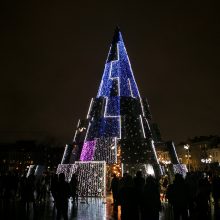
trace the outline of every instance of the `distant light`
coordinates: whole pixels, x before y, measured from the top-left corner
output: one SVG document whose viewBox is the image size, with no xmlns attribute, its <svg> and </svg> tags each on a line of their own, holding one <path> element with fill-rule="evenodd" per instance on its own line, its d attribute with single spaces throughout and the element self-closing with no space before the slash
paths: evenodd
<svg viewBox="0 0 220 220">
<path fill-rule="evenodd" d="M 111 148 L 112 150 L 115 149 L 115 146 L 112 146 Z"/>
<path fill-rule="evenodd" d="M 212 159 L 210 158 L 206 159 L 201 159 L 201 162 L 204 163 L 211 163 Z"/>
<path fill-rule="evenodd" d="M 188 150 L 189 149 L 189 145 L 187 143 L 185 146 L 184 144 L 184 149 Z"/>
<path fill-rule="evenodd" d="M 146 168 L 146 173 L 149 175 L 155 176 L 154 170 L 152 166 L 149 164 L 147 164 L 145 170 Z"/>
</svg>

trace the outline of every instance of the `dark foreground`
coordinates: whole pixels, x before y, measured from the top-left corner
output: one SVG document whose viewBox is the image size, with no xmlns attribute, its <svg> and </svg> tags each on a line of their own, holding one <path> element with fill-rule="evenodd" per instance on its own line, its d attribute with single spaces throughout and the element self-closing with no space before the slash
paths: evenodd
<svg viewBox="0 0 220 220">
<path fill-rule="evenodd" d="M 88 198 L 84 199 L 79 197 L 78 204 L 72 204 L 71 200 L 69 201 L 68 216 L 68 220 L 120 220 L 120 207 L 116 208 L 111 205 L 112 201 L 111 196 L 106 197 L 108 198 Z M 22 204 L 20 200 L 10 201 L 0 200 L 0 219 L 5 220 L 22 220 L 56 220 L 56 209 L 53 202 L 52 197 L 48 196 L 47 200 L 40 203 L 36 203 L 34 206 L 31 202 L 29 209 Z M 173 219 L 170 209 L 167 203 L 163 203 L 163 208 L 160 214 L 160 220 L 166 220 Z M 215 213 L 212 205 L 210 212 L 210 215 L 208 219 L 212 220 L 216 219 L 220 219 L 219 211 Z"/>
</svg>

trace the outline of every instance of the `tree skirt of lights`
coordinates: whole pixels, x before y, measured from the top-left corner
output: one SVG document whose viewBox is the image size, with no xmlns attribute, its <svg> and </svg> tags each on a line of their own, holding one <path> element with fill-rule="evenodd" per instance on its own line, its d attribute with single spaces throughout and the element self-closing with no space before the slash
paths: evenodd
<svg viewBox="0 0 220 220">
<path fill-rule="evenodd" d="M 104 161 L 90 161 L 88 162 L 76 161 L 75 164 L 59 164 L 57 170 L 57 174 L 64 173 L 67 181 L 69 182 L 71 180 L 72 174 L 76 173 L 78 181 L 78 196 L 85 197 L 105 197 L 106 193 L 106 179 L 105 181 L 106 174 L 106 162 Z"/>
</svg>

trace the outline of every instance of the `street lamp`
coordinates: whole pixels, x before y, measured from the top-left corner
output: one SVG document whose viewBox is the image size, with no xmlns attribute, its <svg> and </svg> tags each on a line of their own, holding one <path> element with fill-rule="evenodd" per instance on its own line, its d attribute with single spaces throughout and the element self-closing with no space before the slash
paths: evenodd
<svg viewBox="0 0 220 220">
<path fill-rule="evenodd" d="M 189 150 L 190 146 L 191 145 L 188 144 L 184 145 L 184 149 L 188 150 L 187 151 L 187 155 L 188 161 L 187 159 L 188 170 L 190 173 L 190 167 L 189 156 L 190 158 Z"/>
<path fill-rule="evenodd" d="M 212 162 L 212 155 L 208 155 L 210 156 L 206 158 L 202 158 L 201 161 L 203 163 L 207 164 Z"/>
</svg>

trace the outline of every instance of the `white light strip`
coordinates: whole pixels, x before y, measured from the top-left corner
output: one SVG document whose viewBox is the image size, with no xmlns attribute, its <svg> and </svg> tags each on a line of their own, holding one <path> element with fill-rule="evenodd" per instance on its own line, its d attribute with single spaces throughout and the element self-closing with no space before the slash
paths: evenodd
<svg viewBox="0 0 220 220">
<path fill-rule="evenodd" d="M 119 130 L 120 132 L 119 137 L 121 140 L 121 116 L 119 116 L 119 123 L 120 127 Z"/>
<path fill-rule="evenodd" d="M 69 145 L 66 144 L 63 156 L 61 162 L 62 165 L 63 163 L 64 162 L 67 150 L 67 146 Z"/>
<path fill-rule="evenodd" d="M 115 143 L 115 161 L 117 164 L 117 137 L 114 137 Z"/>
<path fill-rule="evenodd" d="M 86 119 L 87 118 L 88 120 L 90 112 L 93 101 L 93 97 L 90 102 L 89 109 L 87 115 Z"/>
<path fill-rule="evenodd" d="M 120 60 L 119 47 L 118 42 L 117 45 L 117 60 Z"/>
<path fill-rule="evenodd" d="M 134 98 L 131 86 L 130 79 L 128 77 L 128 82 L 131 96 Z"/>
<path fill-rule="evenodd" d="M 106 116 L 107 105 L 108 101 L 108 97 L 105 97 L 106 102 L 105 103 L 104 117 L 108 117 L 110 116 Z"/>
<path fill-rule="evenodd" d="M 102 89 L 103 79 L 101 81 L 100 87 L 98 93 L 97 97 L 98 96 L 99 98 L 100 94 L 100 93 Z M 104 78 L 104 73 L 103 76 Z"/>
<path fill-rule="evenodd" d="M 87 139 L 88 132 L 90 128 L 91 124 L 90 121 L 87 129 L 86 134 L 84 141 L 84 144 Z"/>
<path fill-rule="evenodd" d="M 180 163 L 179 160 L 176 150 L 175 146 L 173 141 L 172 140 L 172 145 L 176 159 L 177 159 L 178 165 Z"/>
<path fill-rule="evenodd" d="M 104 181 L 104 185 L 103 183 L 104 187 L 104 197 L 106 197 L 106 163 L 104 160 L 104 177 L 103 175 Z"/>
<path fill-rule="evenodd" d="M 125 164 L 121 163 L 121 174 L 123 178 L 124 170 L 124 165 Z"/>
<path fill-rule="evenodd" d="M 139 115 L 141 123 L 143 134 L 144 138 L 146 138 L 146 137 L 143 124 L 142 117 L 143 116 Z"/>
<path fill-rule="evenodd" d="M 140 102 L 143 116 L 145 116 L 145 114 L 143 106 L 142 98 L 140 96 Z"/>
<path fill-rule="evenodd" d="M 118 77 L 117 76 L 118 80 L 118 95 L 120 98 L 120 78 Z"/>
<path fill-rule="evenodd" d="M 145 118 L 145 120 L 147 123 L 148 129 L 151 131 L 148 120 Z"/>
<path fill-rule="evenodd" d="M 113 79 L 113 77 L 111 77 L 112 71 L 112 63 L 115 61 L 111 61 L 110 65 L 109 74 L 109 79 Z"/>
<path fill-rule="evenodd" d="M 77 125 L 77 129 L 78 128 L 80 124 L 80 120 L 79 118 Z"/>
<path fill-rule="evenodd" d="M 75 134 L 73 140 L 74 143 L 75 141 L 75 139 L 77 134 L 77 130 L 76 129 Z"/>
<path fill-rule="evenodd" d="M 151 139 L 152 148 L 154 152 L 154 154 L 156 158 L 155 157 L 157 164 L 159 164 L 159 160 L 158 160 L 155 148 L 154 143 L 153 139 L 152 141 Z"/>
<path fill-rule="evenodd" d="M 107 57 L 106 63 L 107 63 L 111 50 L 112 46 L 111 44 L 110 47 Z"/>
</svg>

